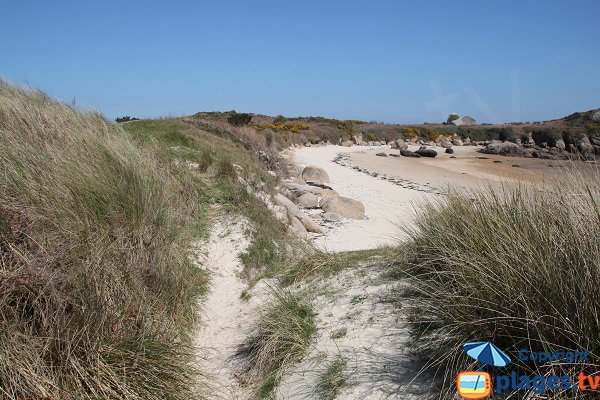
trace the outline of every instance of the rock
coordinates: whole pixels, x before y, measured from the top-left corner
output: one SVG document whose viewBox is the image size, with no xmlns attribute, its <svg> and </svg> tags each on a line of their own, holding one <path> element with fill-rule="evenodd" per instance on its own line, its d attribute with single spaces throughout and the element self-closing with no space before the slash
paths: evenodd
<svg viewBox="0 0 600 400">
<path fill-rule="evenodd" d="M 345 147 L 349 147 L 353 146 L 354 143 L 352 141 L 348 140 L 349 141 L 345 141 L 340 144 Z"/>
<path fill-rule="evenodd" d="M 305 214 L 290 200 L 286 197 L 280 193 L 275 194 L 275 201 L 280 205 L 286 207 L 290 221 L 292 221 L 292 217 L 296 218 L 300 221 L 307 231 L 321 234 L 324 233 L 323 229 L 318 225 L 309 217 Z"/>
<path fill-rule="evenodd" d="M 365 209 L 363 204 L 359 201 L 343 197 L 331 197 L 323 201 L 321 205 L 324 211 L 338 214 L 344 217 L 353 219 L 357 219 L 361 220 L 365 218 Z"/>
<path fill-rule="evenodd" d="M 508 141 L 506 142 L 494 142 L 487 145 L 481 152 L 485 154 L 492 154 L 507 155 L 518 156 L 531 157 L 533 153 L 525 150 L 531 150 L 517 144 Z"/>
<path fill-rule="evenodd" d="M 302 174 L 302 178 L 307 182 L 311 182 L 326 183 L 330 182 L 329 176 L 326 171 L 322 168 L 315 166 L 308 166 L 303 169 Z"/>
<path fill-rule="evenodd" d="M 477 121 L 473 118 L 469 116 L 464 116 L 457 119 L 450 121 L 450 123 L 456 126 L 460 126 L 467 125 L 465 126 L 471 125 L 475 125 Z"/>
<path fill-rule="evenodd" d="M 399 140 L 398 143 L 398 149 L 403 150 L 408 150 L 408 144 L 406 142 L 402 141 Z"/>
<path fill-rule="evenodd" d="M 459 139 L 456 139 L 452 141 L 452 144 L 455 146 L 463 146 L 463 141 Z"/>
<path fill-rule="evenodd" d="M 594 121 L 599 122 L 600 122 L 600 110 L 593 112 L 590 118 Z"/>
<path fill-rule="evenodd" d="M 390 145 L 392 149 L 396 149 L 400 148 L 398 146 L 398 142 L 396 141 L 392 141 L 391 140 Z"/>
<path fill-rule="evenodd" d="M 291 231 L 299 237 L 302 238 L 308 238 L 308 232 L 304 226 L 300 221 L 299 219 L 293 216 L 289 216 L 290 220 L 290 224 L 288 227 Z"/>
<path fill-rule="evenodd" d="M 576 144 L 577 150 L 581 153 L 587 153 L 591 151 L 592 150 L 592 146 L 589 140 L 585 135 L 584 137 L 578 140 Z"/>
<path fill-rule="evenodd" d="M 303 208 L 318 208 L 319 206 L 319 199 L 315 194 L 311 193 L 305 193 L 303 194 L 297 198 L 297 205 Z"/>
<path fill-rule="evenodd" d="M 566 145 L 564 140 L 560 139 L 556 141 L 555 147 L 561 150 L 565 150 L 566 149 Z"/>
<path fill-rule="evenodd" d="M 596 136 L 591 136 L 590 139 L 591 143 L 595 146 L 600 146 L 600 137 Z"/>
<path fill-rule="evenodd" d="M 329 222 L 340 222 L 344 220 L 344 217 L 336 213 L 332 212 L 325 212 L 323 215 L 323 217 L 324 221 Z"/>
<path fill-rule="evenodd" d="M 428 157 L 432 158 L 436 157 L 438 153 L 434 150 L 425 148 L 425 149 L 422 148 L 418 150 L 415 153 L 423 157 Z"/>
<path fill-rule="evenodd" d="M 389 156 L 385 153 L 383 152 L 379 152 L 381 153 L 377 153 L 376 156 L 385 157 Z"/>
<path fill-rule="evenodd" d="M 303 146 L 307 147 L 311 147 L 313 145 L 309 142 L 307 142 L 303 144 L 305 145 Z"/>
<path fill-rule="evenodd" d="M 471 139 L 469 138 L 471 137 L 467 137 L 464 141 L 464 145 L 471 145 L 472 143 Z"/>
<path fill-rule="evenodd" d="M 400 154 L 391 154 L 388 156 L 393 157 L 400 157 Z"/>
<path fill-rule="evenodd" d="M 453 154 L 454 152 L 455 151 L 451 148 L 446 148 L 445 151 L 445 153 L 449 154 Z"/>
<path fill-rule="evenodd" d="M 441 147 L 446 148 L 450 148 L 452 145 L 452 143 L 448 141 L 442 141 L 439 143 Z"/>
<path fill-rule="evenodd" d="M 268 173 L 270 175 L 273 177 L 277 177 L 277 173 L 275 171 L 269 170 Z"/>
<path fill-rule="evenodd" d="M 420 155 L 414 152 L 407 150 L 400 150 L 400 155 L 404 157 L 409 157 L 418 158 L 422 157 Z"/>
</svg>

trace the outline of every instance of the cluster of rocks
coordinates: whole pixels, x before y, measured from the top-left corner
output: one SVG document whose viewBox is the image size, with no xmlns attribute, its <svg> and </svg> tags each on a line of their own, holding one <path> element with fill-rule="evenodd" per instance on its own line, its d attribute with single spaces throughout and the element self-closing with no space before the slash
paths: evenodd
<svg viewBox="0 0 600 400">
<path fill-rule="evenodd" d="M 440 194 L 444 194 L 434 187 L 428 184 L 419 184 L 415 182 L 395 176 L 391 176 L 384 174 L 380 174 L 376 172 L 372 172 L 365 168 L 355 165 L 351 162 L 350 153 L 339 153 L 332 161 L 339 165 L 353 169 L 357 171 L 368 175 L 372 177 L 388 181 L 403 188 L 427 193 Z M 397 157 L 400 155 L 394 154 L 390 154 L 389 156 Z M 384 153 L 378 153 L 377 155 L 384 154 L 387 158 L 388 154 Z"/>
<path fill-rule="evenodd" d="M 281 221 L 287 223 L 290 229 L 300 237 L 308 238 L 308 232 L 323 234 L 325 229 L 315 221 L 312 217 L 327 223 L 337 223 L 347 219 L 355 219 L 360 220 L 365 218 L 365 207 L 360 201 L 340 196 L 335 190 L 329 186 L 330 178 L 325 170 L 316 166 L 307 166 L 301 171 L 301 182 L 287 181 L 282 184 L 281 192 L 275 196 L 277 210 L 276 214 Z"/>
<path fill-rule="evenodd" d="M 531 135 L 522 139 L 514 139 L 510 141 L 497 141 L 484 142 L 485 147 L 480 152 L 487 154 L 496 154 L 508 156 L 530 157 L 544 159 L 564 160 L 569 159 L 585 159 L 583 160 L 595 159 L 600 156 L 600 137 L 593 137 L 589 138 L 585 136 L 581 138 L 564 140 L 562 139 L 536 144 Z"/>
</svg>

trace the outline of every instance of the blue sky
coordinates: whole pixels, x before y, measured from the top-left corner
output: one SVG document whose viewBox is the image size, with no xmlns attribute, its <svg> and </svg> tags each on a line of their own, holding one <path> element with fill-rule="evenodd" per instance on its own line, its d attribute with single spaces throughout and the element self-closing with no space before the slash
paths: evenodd
<svg viewBox="0 0 600 400">
<path fill-rule="evenodd" d="M 57 1 L 0 0 L 0 78 L 37 87 L 66 102 L 75 98 L 79 107 L 99 109 L 110 118 L 122 115 L 144 117 L 191 114 L 198 111 L 231 110 L 290 116 L 309 115 L 409 123 L 443 120 L 450 111 L 474 116 L 479 122 L 528 121 L 557 118 L 573 112 L 600 107 L 600 1 L 590 1 L 378 1 L 328 0 L 276 1 Z"/>
</svg>

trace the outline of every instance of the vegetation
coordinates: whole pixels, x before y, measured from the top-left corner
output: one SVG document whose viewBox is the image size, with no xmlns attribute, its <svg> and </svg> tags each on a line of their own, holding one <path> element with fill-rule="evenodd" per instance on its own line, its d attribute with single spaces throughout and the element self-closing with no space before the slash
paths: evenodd
<svg viewBox="0 0 600 400">
<path fill-rule="evenodd" d="M 274 304 L 263 311 L 251 328 L 247 341 L 240 348 L 238 353 L 243 365 L 243 372 L 249 376 L 259 387 L 258 398 L 268 398 L 285 371 L 299 361 L 306 353 L 316 329 L 314 321 L 315 314 L 310 304 L 303 298 L 301 293 L 294 293 L 287 291 L 273 290 Z"/>
<path fill-rule="evenodd" d="M 591 352 L 591 362 L 574 365 L 533 365 L 514 360 L 510 367 L 540 374 L 548 373 L 574 375 L 583 369 L 590 373 L 598 371 L 595 361 L 600 354 L 600 326 L 597 309 L 600 287 L 597 283 L 600 278 L 600 184 L 573 176 L 571 184 L 563 183 L 560 190 L 545 191 L 541 188 L 507 187 L 501 192 L 490 189 L 466 194 L 452 193 L 445 199 L 435 204 L 424 205 L 410 244 L 403 248 L 403 257 L 398 263 L 400 272 L 408 272 L 414 283 L 416 302 L 411 314 L 415 349 L 434 364 L 447 366 L 449 384 L 458 371 L 474 367 L 462 352 L 462 344 L 469 341 L 490 341 L 507 351 L 516 353 L 521 347 L 539 351 L 587 350 Z"/>
<path fill-rule="evenodd" d="M 244 126 L 249 124 L 252 120 L 252 116 L 251 114 L 243 113 L 238 113 L 234 112 L 227 118 L 227 122 L 235 126 Z"/>
<path fill-rule="evenodd" d="M 193 217 L 198 213 L 198 195 L 185 172 L 148 148 L 141 151 L 120 127 L 109 124 L 100 114 L 79 112 L 36 91 L 19 88 L 0 82 L 0 164 L 3 172 L 0 200 L 0 386 L 4 395 L 11 398 L 152 399 L 184 399 L 198 397 L 189 333 L 196 320 L 197 300 L 205 290 L 205 275 L 188 261 L 186 249 Z"/>
<path fill-rule="evenodd" d="M 118 123 L 133 121 L 139 120 L 139 118 L 132 117 L 128 116 L 123 116 L 125 117 L 118 117 L 114 120 Z"/>
<path fill-rule="evenodd" d="M 347 361 L 339 355 L 327 368 L 321 377 L 318 386 L 318 391 L 322 400 L 333 400 L 337 398 L 340 389 L 346 382 L 347 378 L 344 372 L 347 362 Z"/>
<path fill-rule="evenodd" d="M 265 130 L 267 129 L 271 130 L 275 132 L 288 131 L 293 133 L 297 133 L 303 130 L 308 130 L 309 126 L 305 124 L 297 123 L 273 122 L 275 123 L 260 125 L 256 124 L 252 124 L 251 127 L 259 131 Z"/>
</svg>

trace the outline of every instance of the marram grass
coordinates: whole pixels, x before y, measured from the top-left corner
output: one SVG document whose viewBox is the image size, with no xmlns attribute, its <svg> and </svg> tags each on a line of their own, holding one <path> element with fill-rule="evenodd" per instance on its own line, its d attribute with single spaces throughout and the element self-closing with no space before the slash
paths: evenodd
<svg viewBox="0 0 600 400">
<path fill-rule="evenodd" d="M 188 334 L 196 319 L 196 300 L 203 288 L 204 278 L 185 256 L 187 225 L 195 210 L 195 193 L 184 178 L 166 163 L 151 156 L 152 151 L 142 151 L 129 140 L 128 134 L 96 113 L 83 113 L 34 90 L 20 88 L 0 81 L 0 398 L 109 399 L 185 399 L 201 397 L 195 387 L 195 370 L 191 357 L 192 350 Z"/>
</svg>

